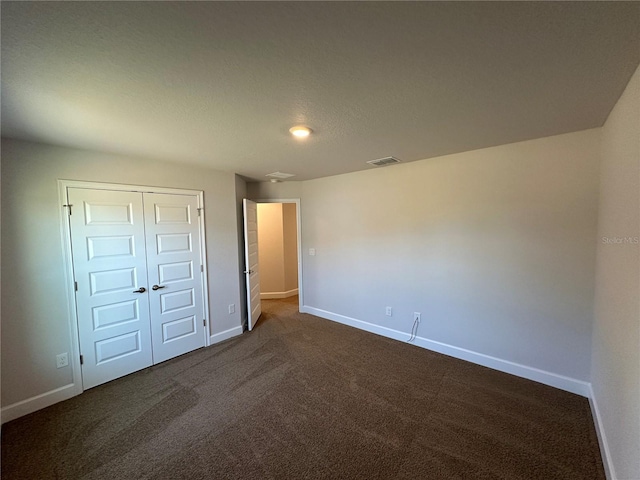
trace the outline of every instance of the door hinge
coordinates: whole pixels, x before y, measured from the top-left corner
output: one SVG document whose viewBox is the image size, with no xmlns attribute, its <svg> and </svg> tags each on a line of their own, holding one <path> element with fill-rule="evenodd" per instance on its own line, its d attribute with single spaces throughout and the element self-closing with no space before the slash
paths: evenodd
<svg viewBox="0 0 640 480">
<path fill-rule="evenodd" d="M 206 319 L 203 319 L 203 326 L 207 327 L 206 326 Z"/>
<path fill-rule="evenodd" d="M 200 267 L 201 272 L 204 272 L 204 267 L 202 264 Z"/>
<path fill-rule="evenodd" d="M 78 291 L 78 283 L 76 280 L 74 283 L 74 287 L 76 292 Z"/>
<path fill-rule="evenodd" d="M 198 216 L 200 217 L 201 215 L 201 211 L 204 209 L 202 208 L 197 208 Z"/>
<path fill-rule="evenodd" d="M 80 363 L 82 366 L 84 362 L 83 358 L 83 355 L 81 353 L 80 358 Z"/>
<path fill-rule="evenodd" d="M 72 208 L 73 204 L 66 204 L 64 205 L 63 206 L 63 207 L 68 208 L 68 214 L 71 215 L 72 215 Z"/>
</svg>

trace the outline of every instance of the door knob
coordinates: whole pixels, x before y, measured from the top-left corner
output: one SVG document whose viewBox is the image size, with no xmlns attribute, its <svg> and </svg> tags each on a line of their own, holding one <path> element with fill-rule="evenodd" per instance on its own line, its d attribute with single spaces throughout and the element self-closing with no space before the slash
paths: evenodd
<svg viewBox="0 0 640 480">
<path fill-rule="evenodd" d="M 137 290 L 133 291 L 133 293 L 143 293 L 147 290 L 146 289 L 145 287 L 141 287 Z"/>
<path fill-rule="evenodd" d="M 166 286 L 153 285 L 152 290 L 156 291 L 157 290 L 164 288 L 166 288 Z"/>
</svg>

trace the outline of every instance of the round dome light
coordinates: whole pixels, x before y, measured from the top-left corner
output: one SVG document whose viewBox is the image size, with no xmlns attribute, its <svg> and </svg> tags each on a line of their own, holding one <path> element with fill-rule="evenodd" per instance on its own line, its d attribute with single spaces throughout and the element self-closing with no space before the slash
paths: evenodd
<svg viewBox="0 0 640 480">
<path fill-rule="evenodd" d="M 311 129 L 305 126 L 299 125 L 301 126 L 295 126 L 293 127 L 289 130 L 291 134 L 297 137 L 301 138 L 308 137 L 312 131 Z"/>
</svg>

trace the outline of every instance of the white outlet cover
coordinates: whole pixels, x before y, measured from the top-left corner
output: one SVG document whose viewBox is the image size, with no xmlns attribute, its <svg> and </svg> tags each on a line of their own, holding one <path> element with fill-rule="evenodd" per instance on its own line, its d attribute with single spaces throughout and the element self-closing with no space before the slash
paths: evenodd
<svg viewBox="0 0 640 480">
<path fill-rule="evenodd" d="M 231 314 L 235 313 L 235 304 L 230 304 L 228 307 L 229 314 Z"/>
<path fill-rule="evenodd" d="M 309 255 L 311 256 L 315 256 L 316 254 L 316 249 L 314 248 L 309 248 Z"/>
<path fill-rule="evenodd" d="M 56 367 L 58 368 L 62 368 L 66 366 L 68 366 L 68 353 L 64 353 L 56 356 Z"/>
</svg>

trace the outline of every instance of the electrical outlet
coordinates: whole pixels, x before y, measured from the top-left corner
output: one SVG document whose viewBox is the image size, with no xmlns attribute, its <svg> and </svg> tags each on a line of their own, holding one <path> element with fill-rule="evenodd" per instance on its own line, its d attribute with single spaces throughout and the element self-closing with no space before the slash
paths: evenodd
<svg viewBox="0 0 640 480">
<path fill-rule="evenodd" d="M 414 322 L 416 322 L 420 323 L 421 319 L 421 313 L 419 312 L 414 312 L 413 316 Z"/>
<path fill-rule="evenodd" d="M 228 309 L 229 314 L 231 314 L 235 313 L 235 304 L 229 304 Z"/>
<path fill-rule="evenodd" d="M 69 361 L 68 360 L 68 353 L 65 352 L 56 356 L 56 367 L 58 368 L 62 368 L 66 366 L 68 366 Z"/>
<path fill-rule="evenodd" d="M 316 254 L 316 249 L 314 248 L 309 248 L 308 253 L 309 251 L 309 256 L 315 256 Z"/>
<path fill-rule="evenodd" d="M 386 316 L 387 316 L 391 317 L 392 315 L 392 307 L 388 307 L 390 306 L 386 307 Z"/>
</svg>

